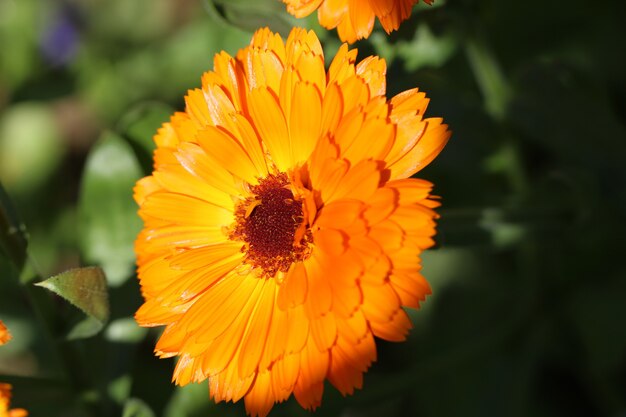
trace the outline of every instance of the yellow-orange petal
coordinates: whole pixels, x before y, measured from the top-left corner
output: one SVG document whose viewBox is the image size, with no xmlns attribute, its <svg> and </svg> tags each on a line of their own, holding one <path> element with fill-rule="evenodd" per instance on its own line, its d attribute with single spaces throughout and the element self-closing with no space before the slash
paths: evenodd
<svg viewBox="0 0 626 417">
<path fill-rule="evenodd" d="M 317 9 L 319 24 L 328 29 L 337 28 L 339 36 L 342 41 L 351 43 L 359 39 L 367 38 L 372 31 L 375 18 L 378 18 L 387 33 L 398 29 L 401 22 L 409 18 L 413 7 L 420 0 L 298 0 L 283 0 L 287 5 L 287 11 L 298 18 L 305 17 Z M 423 0 L 427 4 L 432 4 L 432 0 Z"/>
<path fill-rule="evenodd" d="M 220 161 L 216 160 L 215 157 L 209 154 L 201 147 L 195 143 L 184 143 L 179 146 L 174 154 L 174 161 L 171 163 L 177 163 L 193 175 L 197 177 L 211 186 L 229 195 L 238 195 L 242 190 L 236 186 L 236 182 L 231 174 L 225 169 L 217 169 L 221 167 Z"/>
<path fill-rule="evenodd" d="M 314 409 L 320 405 L 323 388 L 323 382 L 326 377 L 330 363 L 330 352 L 326 351 L 320 351 L 313 339 L 311 335 L 300 356 L 300 372 L 294 388 L 294 394 L 296 399 L 302 407 L 310 410 Z"/>
<path fill-rule="evenodd" d="M 213 84 L 219 84 L 222 88 L 237 111 L 244 111 L 246 108 L 246 91 L 248 87 L 243 69 L 240 63 L 228 54 L 222 51 L 214 56 L 214 71 L 203 74 L 202 79 L 202 85 L 204 89 Z"/>
<path fill-rule="evenodd" d="M 375 17 L 376 17 L 370 5 L 370 1 L 350 0 L 348 1 L 349 19 L 356 35 L 357 39 L 367 38 L 371 33 L 374 25 Z"/>
<path fill-rule="evenodd" d="M 28 412 L 25 410 L 20 408 L 18 409 L 10 409 L 10 405 L 11 401 L 12 393 L 11 394 L 12 386 L 7 383 L 0 383 L 0 417 L 24 417 L 28 416 Z"/>
<path fill-rule="evenodd" d="M 322 114 L 322 99 L 319 91 L 312 83 L 296 82 L 293 88 L 293 104 L 291 110 L 289 121 L 289 132 L 291 148 L 291 157 L 292 163 L 299 163 L 306 161 L 311 154 L 315 146 L 320 135 L 320 131 Z"/>
<path fill-rule="evenodd" d="M 347 14 L 348 8 L 348 0 L 325 0 L 319 5 L 318 12 L 318 20 L 321 25 L 326 28 L 334 28 L 339 25 L 343 17 Z M 348 40 L 344 38 L 340 38 L 344 41 Z"/>
<path fill-rule="evenodd" d="M 205 152 L 210 155 L 235 177 L 240 179 L 250 184 L 256 184 L 258 177 L 262 174 L 258 170 L 243 146 L 243 145 L 225 131 L 221 129 L 211 126 L 207 126 L 198 134 L 198 142 Z"/>
<path fill-rule="evenodd" d="M 284 310 L 303 304 L 307 298 L 308 284 L 304 263 L 294 263 L 291 267 L 284 280 L 280 286 L 277 301 L 279 307 Z"/>
<path fill-rule="evenodd" d="M 151 195 L 147 198 L 140 212 L 141 216 L 156 218 L 174 224 L 190 224 L 198 226 L 205 226 L 209 227 L 214 226 L 228 226 L 232 220 L 232 214 L 226 209 L 199 199 L 182 194 L 158 192 Z"/>
<path fill-rule="evenodd" d="M 305 17 L 313 12 L 319 7 L 323 0 L 283 0 L 283 2 L 287 4 L 287 8 L 290 13 L 297 17 Z"/>
<path fill-rule="evenodd" d="M 1 320 L 0 321 L 0 345 L 6 344 L 7 342 L 11 340 L 12 337 L 10 333 L 7 328 Z"/>
<path fill-rule="evenodd" d="M 284 114 L 274 94 L 265 88 L 259 88 L 251 91 L 249 97 L 250 113 L 255 127 L 258 131 L 268 149 L 271 156 L 271 161 L 279 171 L 284 172 L 290 167 L 292 162 L 288 129 Z"/>
<path fill-rule="evenodd" d="M 451 135 L 447 125 L 442 124 L 442 119 L 426 119 L 427 126 L 424 132 L 417 141 L 414 147 L 399 157 L 399 159 L 389 165 L 392 179 L 401 178 L 406 178 L 428 165 L 441 151 L 445 146 Z"/>
</svg>

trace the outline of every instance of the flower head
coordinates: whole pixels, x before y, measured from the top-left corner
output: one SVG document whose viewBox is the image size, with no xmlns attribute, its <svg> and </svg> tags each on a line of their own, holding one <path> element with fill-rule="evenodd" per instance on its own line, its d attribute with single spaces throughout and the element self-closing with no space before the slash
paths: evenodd
<svg viewBox="0 0 626 417">
<path fill-rule="evenodd" d="M 286 3 L 288 12 L 299 18 L 307 16 L 316 10 L 318 11 L 318 19 L 321 25 L 328 29 L 337 28 L 338 34 L 342 41 L 352 43 L 359 39 L 367 38 L 371 34 L 376 16 L 387 33 L 398 29 L 401 22 L 409 18 L 413 7 L 420 0 L 282 0 Z M 433 0 L 422 0 L 428 4 L 432 4 Z"/>
<path fill-rule="evenodd" d="M 12 337 L 10 333 L 2 321 L 0 319 L 0 345 L 3 345 L 10 341 Z"/>
<path fill-rule="evenodd" d="M 15 409 L 9 410 L 10 403 L 11 399 L 11 393 L 12 385 L 5 383 L 0 383 L 0 417 L 24 417 L 28 416 L 28 412 L 23 409 Z"/>
<path fill-rule="evenodd" d="M 450 135 L 441 118 L 423 118 L 428 101 L 416 88 L 386 100 L 385 61 L 372 56 L 356 64 L 356 51 L 342 45 L 326 73 L 321 45 L 314 33 L 295 28 L 286 40 L 264 28 L 256 32 L 249 46 L 233 57 L 223 52 L 215 56 L 214 69 L 202 76 L 202 88 L 187 92 L 185 112 L 176 113 L 155 135 L 154 173 L 138 182 L 134 193 L 145 227 L 136 240 L 139 279 L 145 302 L 135 315 L 142 326 L 166 326 L 154 350 L 160 358 L 179 356 L 173 379 L 179 384 L 209 379 L 210 395 L 217 401 L 237 401 L 243 397 L 249 414 L 266 416 L 273 404 L 287 399 L 292 393 L 305 409 L 319 406 L 326 378 L 345 395 L 362 386 L 362 375 L 376 358 L 375 337 L 395 341 L 403 340 L 411 325 L 403 306 L 417 308 L 431 289 L 420 273 L 419 253 L 433 244 L 436 202 L 428 197 L 432 185 L 424 180 L 407 178 L 429 163 L 442 150 Z"/>
</svg>

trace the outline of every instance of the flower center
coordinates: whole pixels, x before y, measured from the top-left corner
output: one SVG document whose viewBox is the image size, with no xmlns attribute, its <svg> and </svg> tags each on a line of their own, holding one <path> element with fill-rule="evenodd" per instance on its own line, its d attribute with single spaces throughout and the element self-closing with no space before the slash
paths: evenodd
<svg viewBox="0 0 626 417">
<path fill-rule="evenodd" d="M 285 172 L 263 178 L 258 185 L 251 187 L 252 196 L 239 204 L 235 210 L 236 225 L 229 238 L 236 240 L 243 240 L 246 244 L 243 249 L 247 254 L 246 263 L 260 269 L 264 277 L 273 277 L 280 271 L 286 273 L 292 263 L 308 258 L 308 244 L 311 240 L 311 233 L 307 231 L 304 222 L 302 202 L 295 198 L 289 186 L 288 178 Z"/>
</svg>

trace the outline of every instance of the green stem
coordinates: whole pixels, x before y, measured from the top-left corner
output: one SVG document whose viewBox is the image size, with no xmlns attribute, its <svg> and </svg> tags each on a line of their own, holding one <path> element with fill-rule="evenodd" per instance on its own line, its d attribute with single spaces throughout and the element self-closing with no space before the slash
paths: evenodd
<svg viewBox="0 0 626 417">
<path fill-rule="evenodd" d="M 205 10 L 209 16 L 217 22 L 229 26 L 229 24 L 224 18 L 218 10 L 213 2 L 213 0 L 203 0 L 203 5 Z"/>
<path fill-rule="evenodd" d="M 509 83 L 501 69 L 491 50 L 487 45 L 483 37 L 478 35 L 474 36 L 469 35 L 466 40 L 465 50 L 469 63 L 479 87 L 485 99 L 485 106 L 489 114 L 497 120 L 502 121 L 505 117 L 507 108 L 511 97 L 511 89 Z"/>
<path fill-rule="evenodd" d="M 475 33 L 467 33 L 465 41 L 465 50 L 468 61 L 484 100 L 485 109 L 490 116 L 501 125 L 503 140 L 499 150 L 487 161 L 488 167 L 495 171 L 503 172 L 508 178 L 512 188 L 517 195 L 526 195 L 528 188 L 528 182 L 517 142 L 508 131 L 505 121 L 511 100 L 513 90 L 496 57 L 482 35 Z"/>
<path fill-rule="evenodd" d="M 507 177 L 512 191 L 513 203 L 518 204 L 529 195 L 530 185 L 521 154 L 519 140 L 511 133 L 506 120 L 513 95 L 513 90 L 495 55 L 482 34 L 477 29 L 469 30 L 465 37 L 465 50 L 470 67 L 484 99 L 485 110 L 497 123 L 500 127 L 502 140 L 499 148 L 487 161 L 487 167 L 496 172 L 500 172 Z M 526 238 L 519 247 L 518 258 L 520 276 L 528 282 L 524 294 L 519 295 L 526 298 L 526 302 L 532 306 L 536 292 L 540 284 L 538 280 L 539 273 L 538 264 L 539 255 L 533 241 Z"/>
</svg>

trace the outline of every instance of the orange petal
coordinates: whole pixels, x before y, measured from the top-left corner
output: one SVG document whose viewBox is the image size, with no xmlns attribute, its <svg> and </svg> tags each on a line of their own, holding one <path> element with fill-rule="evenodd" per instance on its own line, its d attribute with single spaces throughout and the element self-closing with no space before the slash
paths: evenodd
<svg viewBox="0 0 626 417">
<path fill-rule="evenodd" d="M 257 375 L 251 375 L 245 378 L 240 378 L 236 363 L 231 363 L 231 365 L 217 375 L 214 375 L 209 378 L 209 391 L 210 397 L 217 401 L 239 401 L 242 397 L 249 392 L 250 388 L 255 381 Z"/>
<path fill-rule="evenodd" d="M 310 332 L 317 347 L 320 351 L 324 352 L 331 348 L 334 344 L 337 336 L 337 327 L 334 313 L 330 313 L 324 314 L 316 318 L 311 319 L 310 324 Z"/>
<path fill-rule="evenodd" d="M 329 312 L 332 306 L 332 293 L 330 285 L 327 279 L 327 272 L 315 254 L 304 262 L 306 269 L 308 281 L 308 295 L 306 305 L 306 309 L 309 316 L 314 317 L 318 317 Z"/>
<path fill-rule="evenodd" d="M 275 280 L 260 280 L 264 283 L 262 292 L 259 296 L 256 306 L 247 324 L 247 329 L 240 347 L 241 353 L 239 356 L 239 373 L 240 377 L 245 377 L 250 375 L 257 370 L 267 341 L 273 313 L 275 297 L 277 289 Z M 258 382 L 254 382 L 256 387 Z"/>
<path fill-rule="evenodd" d="M 337 84 L 334 83 L 329 85 L 324 96 L 322 106 L 322 116 L 320 124 L 320 135 L 324 136 L 335 131 L 340 122 L 343 111 L 343 97 L 340 89 Z"/>
<path fill-rule="evenodd" d="M 292 393 L 300 371 L 300 354 L 291 354 L 283 357 L 276 361 L 271 371 L 273 390 L 278 401 L 286 400 Z"/>
<path fill-rule="evenodd" d="M 259 133 L 262 141 L 267 147 L 269 151 L 273 162 L 279 171 L 286 172 L 289 168 L 293 166 L 290 154 L 290 146 L 288 130 L 284 115 L 275 96 L 265 88 L 259 88 L 251 91 L 249 96 L 250 112 L 255 127 Z"/>
<path fill-rule="evenodd" d="M 138 181 L 133 189 L 134 193 L 133 195 L 136 202 L 140 207 L 143 204 L 147 196 L 161 189 L 161 187 L 152 176 L 148 176 L 143 178 Z"/>
<path fill-rule="evenodd" d="M 374 13 L 369 4 L 369 1 L 355 0 L 349 0 L 349 4 L 348 6 L 351 25 L 354 29 L 357 39 L 367 38 L 372 31 L 375 19 Z"/>
<path fill-rule="evenodd" d="M 308 288 L 308 284 L 305 267 L 303 262 L 297 262 L 292 265 L 285 279 L 279 288 L 277 301 L 278 305 L 281 310 L 287 310 L 288 308 L 303 304 L 306 299 Z"/>
<path fill-rule="evenodd" d="M 242 191 L 235 186 L 235 182 L 232 175 L 225 169 L 220 169 L 222 164 L 213 157 L 209 155 L 199 146 L 195 144 L 187 143 L 180 146 L 175 154 L 176 159 L 186 170 L 211 186 L 228 194 L 233 195 L 239 195 Z"/>
<path fill-rule="evenodd" d="M 425 119 L 428 124 L 426 130 L 415 146 L 397 161 L 389 165 L 392 179 L 401 178 L 407 178 L 420 170 L 430 163 L 441 151 L 445 146 L 451 135 L 447 125 L 442 124 L 442 119 L 434 118 L 436 119 Z"/>
<path fill-rule="evenodd" d="M 232 212 L 216 205 L 186 195 L 162 192 L 151 194 L 147 199 L 139 212 L 141 216 L 148 216 L 167 221 L 176 224 L 186 224 L 200 226 L 228 226 L 232 221 L 233 217 Z"/>
<path fill-rule="evenodd" d="M 10 341 L 12 337 L 8 330 L 2 321 L 0 319 L 0 345 L 3 345 Z"/>
<path fill-rule="evenodd" d="M 327 29 L 332 29 L 338 26 L 341 20 L 347 16 L 348 10 L 348 0 L 324 0 L 318 10 L 318 19 L 320 24 Z"/>
<path fill-rule="evenodd" d="M 198 89 L 190 90 L 185 98 L 186 106 L 186 112 L 190 117 L 192 121 L 196 123 L 199 128 L 209 125 L 213 123 L 209 109 L 202 90 Z"/>
<path fill-rule="evenodd" d="M 320 405 L 323 392 L 323 382 L 327 374 L 329 366 L 329 352 L 320 352 L 313 341 L 310 336 L 309 341 L 300 356 L 301 361 L 300 366 L 300 372 L 294 390 L 294 395 L 296 399 L 303 408 L 311 410 Z"/>
<path fill-rule="evenodd" d="M 370 90 L 370 94 L 372 97 L 379 96 L 384 96 L 386 92 L 386 73 L 387 69 L 385 60 L 374 56 L 370 56 L 361 61 L 356 67 L 357 74 L 364 79 Z"/>
<path fill-rule="evenodd" d="M 154 180 L 164 189 L 170 192 L 191 195 L 205 201 L 219 206 L 231 211 L 235 209 L 231 196 L 211 186 L 194 175 L 190 173 L 180 166 L 174 166 L 162 169 L 153 173 Z"/>
<path fill-rule="evenodd" d="M 320 136 L 320 132 L 322 113 L 322 102 L 320 93 L 314 85 L 302 82 L 299 82 L 294 84 L 293 99 L 293 103 L 290 118 L 289 129 L 292 158 L 294 163 L 306 161 L 312 152 Z"/>
<path fill-rule="evenodd" d="M 203 90 L 204 98 L 208 107 L 208 114 L 213 125 L 223 127 L 228 131 L 234 131 L 235 127 L 233 126 L 232 115 L 236 113 L 235 107 L 231 100 L 221 86 L 214 84 L 212 85 L 207 85 Z"/>
<path fill-rule="evenodd" d="M 390 276 L 390 283 L 400 298 L 401 303 L 405 306 L 413 308 L 419 308 L 420 302 L 425 300 L 426 296 L 431 294 L 431 289 L 429 284 L 419 272 L 415 270 L 403 271 L 395 271 Z"/>
<path fill-rule="evenodd" d="M 238 137 L 255 168 L 261 177 L 267 176 L 268 172 L 267 164 L 261 141 L 250 122 L 246 117 L 240 114 L 237 114 L 232 117 L 238 129 Z"/>
<path fill-rule="evenodd" d="M 372 331 L 375 336 L 388 341 L 400 342 L 405 340 L 408 333 L 412 326 L 411 322 L 406 313 L 403 309 L 398 309 L 393 316 L 390 321 L 384 322 L 371 321 L 370 324 Z"/>
<path fill-rule="evenodd" d="M 334 256 L 339 256 L 347 250 L 349 246 L 349 240 L 345 233 L 341 231 L 332 229 L 322 229 L 315 232 L 314 237 L 315 244 L 320 250 L 326 254 Z"/>
<path fill-rule="evenodd" d="M 198 137 L 199 143 L 208 155 L 211 155 L 215 160 L 220 161 L 222 166 L 228 170 L 231 174 L 236 176 L 251 184 L 256 184 L 261 174 L 256 168 L 245 149 L 234 138 L 224 131 L 213 126 L 208 126 L 199 133 Z"/>
<path fill-rule="evenodd" d="M 323 0 L 283 0 L 283 2 L 287 4 L 287 8 L 288 12 L 298 18 L 305 17 L 309 15 L 313 12 L 322 4 Z"/>
<path fill-rule="evenodd" d="M 344 200 L 335 201 L 323 207 L 317 220 L 316 225 L 322 228 L 326 227 L 341 230 L 352 224 L 363 211 L 366 205 L 361 201 L 357 200 Z"/>
<path fill-rule="evenodd" d="M 335 192 L 327 194 L 325 198 L 326 205 L 335 200 L 346 199 L 353 199 L 357 200 L 368 201 L 376 191 L 378 189 L 381 175 L 380 174 L 379 164 L 370 160 L 361 160 L 347 172 L 338 185 Z"/>
<path fill-rule="evenodd" d="M 271 377 L 269 370 L 258 374 L 255 381 L 250 390 L 245 396 L 244 400 L 247 413 L 254 417 L 264 417 L 268 415 L 276 399 L 272 388 Z"/>
<path fill-rule="evenodd" d="M 267 88 L 275 92 L 279 92 L 280 81 L 283 71 L 283 64 L 280 58 L 274 50 L 260 49 L 249 49 L 244 63 L 246 70 L 247 81 L 250 89 L 263 88 Z"/>
</svg>

